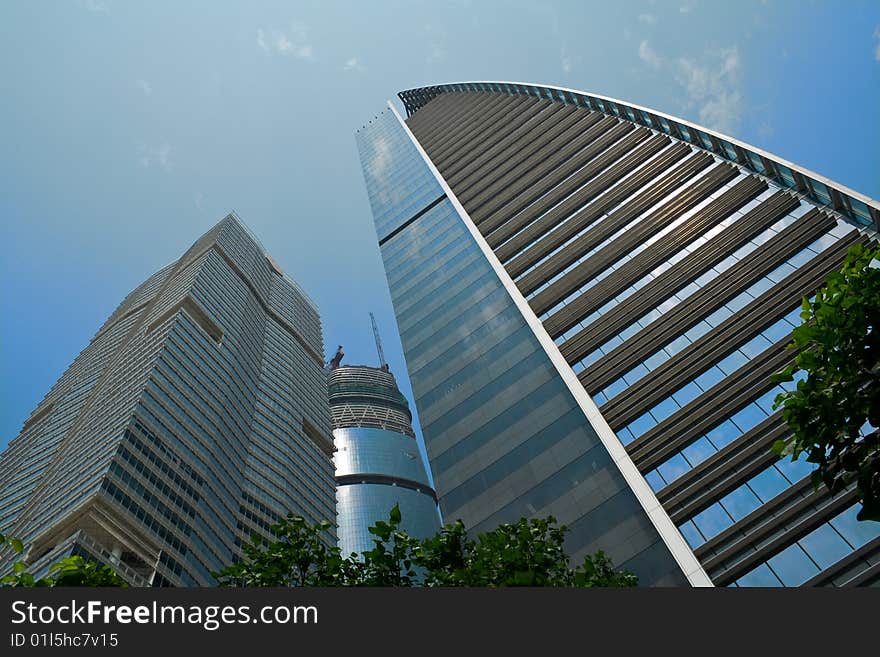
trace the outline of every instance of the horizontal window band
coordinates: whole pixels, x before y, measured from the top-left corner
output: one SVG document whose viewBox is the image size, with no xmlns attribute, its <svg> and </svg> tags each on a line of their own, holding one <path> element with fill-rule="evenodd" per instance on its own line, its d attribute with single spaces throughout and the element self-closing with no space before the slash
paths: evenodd
<svg viewBox="0 0 880 657">
<path fill-rule="evenodd" d="M 416 491 L 430 497 L 437 503 L 438 499 L 435 491 L 428 486 L 417 481 L 399 477 L 377 474 L 353 474 L 335 477 L 337 486 L 341 486 L 363 484 L 375 484 L 396 486 Z"/>
<path fill-rule="evenodd" d="M 851 244 L 857 241 L 853 236 L 859 234 L 853 231 L 745 306 L 660 365 L 650 373 L 602 406 L 603 414 L 612 426 L 624 426 L 660 402 L 671 392 L 680 388 L 710 368 L 714 363 L 730 354 L 743 344 L 771 326 L 798 305 L 804 297 L 811 295 L 824 285 L 827 275 L 840 267 Z"/>
<path fill-rule="evenodd" d="M 562 108 L 547 101 L 536 101 L 514 120 L 517 115 L 507 115 L 498 124 L 492 135 L 479 135 L 483 140 L 479 148 L 473 151 L 477 155 L 470 161 L 465 158 L 455 157 L 455 152 L 438 158 L 438 165 L 443 166 L 450 183 L 454 180 L 456 184 L 466 187 L 471 186 L 476 178 L 492 169 L 493 165 L 503 161 L 520 146 L 539 143 L 542 133 L 546 132 L 554 116 L 563 117 Z"/>
<path fill-rule="evenodd" d="M 819 490 L 810 492 L 796 504 L 756 527 L 756 523 L 766 519 L 769 514 L 761 507 L 725 532 L 732 530 L 731 535 L 737 534 L 743 537 L 710 558 L 705 558 L 712 553 L 717 537 L 694 552 L 703 562 L 705 568 L 717 586 L 727 586 L 808 534 L 857 502 L 859 495 L 855 486 L 832 497 L 823 485 Z M 776 533 L 780 536 L 756 549 L 757 545 Z M 809 476 L 805 480 L 808 490 L 813 488 Z M 807 491 L 802 487 L 796 486 L 801 494 Z M 783 492 L 782 497 L 795 499 Z M 745 553 L 745 557 L 741 559 L 736 558 Z"/>
<path fill-rule="evenodd" d="M 552 308 L 590 280 L 672 223 L 684 213 L 692 209 L 737 176 L 738 172 L 733 166 L 722 164 L 712 169 L 706 176 L 689 186 L 675 197 L 611 241 L 549 286 L 530 299 L 529 304 L 539 316 Z M 545 264 L 554 263 L 546 268 L 542 265 L 533 274 L 523 278 L 516 284 L 524 295 L 528 295 L 568 265 L 554 262 L 554 257 Z M 578 253 L 573 250 L 569 255 L 571 263 L 585 252 Z"/>
<path fill-rule="evenodd" d="M 438 205 L 446 197 L 445 192 L 431 202 L 402 224 L 396 228 L 378 242 L 380 247 L 387 243 L 391 239 L 407 228 L 429 211 Z"/>
<path fill-rule="evenodd" d="M 753 477 L 776 463 L 780 459 L 771 449 L 775 441 L 787 438 L 792 433 L 781 419 L 781 413 L 778 412 L 766 420 L 771 420 L 769 429 L 765 421 L 742 436 L 737 441 L 741 450 L 735 453 L 723 450 L 723 458 L 713 463 L 709 468 L 701 470 L 693 484 L 663 504 L 675 524 L 679 525 L 692 518 Z M 748 447 L 742 448 L 743 443 Z"/>
<path fill-rule="evenodd" d="M 628 200 L 599 223 L 582 234 L 577 235 L 582 229 L 594 223 L 600 208 L 589 207 L 529 248 L 521 257 L 526 257 L 533 248 L 549 253 L 558 247 L 562 247 L 536 268 L 517 281 L 517 286 L 525 294 L 529 294 L 558 272 L 607 240 L 639 216 L 713 163 L 711 156 L 695 153 L 634 198 Z M 671 202 L 665 206 L 670 207 Z"/>
<path fill-rule="evenodd" d="M 827 586 L 837 585 L 846 588 L 858 586 L 863 586 L 880 577 L 880 538 L 879 536 L 838 561 L 805 582 L 802 586 L 806 587 Z M 839 580 L 852 570 L 856 568 L 860 561 L 864 563 L 864 569 L 853 577 L 836 585 L 834 580 Z M 873 561 L 873 565 L 869 566 L 864 562 L 868 560 Z"/>
<path fill-rule="evenodd" d="M 532 125 L 542 113 L 548 111 L 550 105 L 531 98 L 533 102 L 523 103 L 506 112 L 502 120 L 495 120 L 494 124 L 478 134 L 458 151 L 448 157 L 441 158 L 438 163 L 438 169 L 453 188 L 460 184 L 469 185 L 469 179 L 492 166 L 492 162 L 509 147 L 510 142 L 532 129 Z"/>
<path fill-rule="evenodd" d="M 564 342 L 560 347 L 562 354 L 570 364 L 576 363 L 672 295 L 688 285 L 775 223 L 799 204 L 796 198 L 785 192 L 779 192 L 739 220 L 638 290 Z M 554 324 L 551 336 L 559 331 Z"/>
<path fill-rule="evenodd" d="M 552 157 L 542 162 L 527 162 L 524 171 L 495 194 L 476 213 L 476 224 L 481 233 L 487 234 L 501 225 L 509 218 L 529 205 L 539 198 L 624 136 L 635 129 L 631 124 L 608 122 L 602 119 L 564 148 L 553 153 Z"/>
<path fill-rule="evenodd" d="M 567 330 L 598 309 L 672 257 L 695 239 L 741 208 L 767 189 L 767 184 L 755 177 L 749 176 L 657 240 L 642 252 L 629 260 L 621 263 L 619 267 L 547 319 L 547 324 L 554 324 L 554 333 L 561 329 Z"/>
<path fill-rule="evenodd" d="M 788 260 L 833 227 L 836 222 L 829 216 L 817 211 L 811 211 L 704 286 L 668 311 L 592 365 L 578 374 L 589 394 L 596 394 L 623 374 L 684 333 L 760 279 Z"/>
<path fill-rule="evenodd" d="M 570 221 L 583 213 L 591 214 L 588 223 L 592 223 L 605 211 L 629 196 L 648 181 L 685 156 L 691 150 L 684 144 L 675 144 L 653 162 L 611 191 L 608 189 L 671 143 L 668 137 L 656 135 L 638 145 L 621 160 L 592 178 L 573 177 L 572 189 L 566 182 L 561 188 L 561 192 L 572 195 L 557 199 L 549 194 L 537 203 L 487 235 L 487 240 L 512 277 L 517 276 L 529 266 L 525 253 L 513 258 L 518 252 L 544 236 L 563 222 Z M 592 168 L 588 163 L 582 171 L 592 175 Z M 607 190 L 605 197 L 597 198 Z M 580 189 L 574 186 L 585 183 Z M 590 206 L 584 207 L 590 201 Z"/>
</svg>

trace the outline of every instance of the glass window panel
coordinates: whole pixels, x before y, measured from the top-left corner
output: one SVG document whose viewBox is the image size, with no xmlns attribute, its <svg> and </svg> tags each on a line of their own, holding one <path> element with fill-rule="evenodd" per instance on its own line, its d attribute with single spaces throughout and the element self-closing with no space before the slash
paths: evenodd
<svg viewBox="0 0 880 657">
<path fill-rule="evenodd" d="M 721 503 L 731 516 L 737 521 L 743 518 L 762 505 L 758 498 L 748 487 L 744 485 L 728 494 L 720 500 Z"/>
<path fill-rule="evenodd" d="M 705 541 L 691 520 L 689 521 L 679 527 L 679 529 L 692 549 L 702 545 Z"/>
<path fill-rule="evenodd" d="M 666 351 L 672 355 L 677 353 L 686 347 L 691 343 L 686 336 L 680 336 L 665 347 Z"/>
<path fill-rule="evenodd" d="M 686 337 L 692 341 L 695 341 L 702 336 L 709 332 L 713 328 L 710 324 L 705 321 L 701 321 L 700 323 L 688 330 L 685 334 Z"/>
<path fill-rule="evenodd" d="M 650 372 L 643 364 L 639 364 L 631 370 L 624 375 L 624 380 L 628 385 L 632 385 Z"/>
<path fill-rule="evenodd" d="M 755 401 L 756 404 L 769 415 L 774 414 L 773 404 L 777 395 L 782 392 L 782 388 L 776 386 Z"/>
<path fill-rule="evenodd" d="M 775 343 L 780 340 L 787 337 L 791 332 L 791 326 L 785 321 L 777 322 L 763 331 L 763 335 L 772 343 Z"/>
<path fill-rule="evenodd" d="M 651 414 L 656 418 L 658 422 L 670 416 L 678 410 L 679 410 L 679 405 L 671 398 L 667 398 L 659 403 L 651 410 Z"/>
<path fill-rule="evenodd" d="M 607 386 L 603 392 L 609 400 L 624 390 L 627 386 L 623 379 L 618 379 Z"/>
<path fill-rule="evenodd" d="M 682 454 L 694 468 L 717 452 L 716 448 L 710 443 L 706 437 L 702 437 L 682 450 Z"/>
<path fill-rule="evenodd" d="M 670 483 L 674 481 L 679 477 L 692 469 L 685 459 L 679 454 L 677 454 L 659 466 L 656 470 L 661 474 L 665 481 Z"/>
<path fill-rule="evenodd" d="M 786 478 L 774 467 L 772 466 L 751 478 L 748 483 L 751 488 L 757 495 L 762 502 L 766 503 L 788 488 L 790 484 Z"/>
<path fill-rule="evenodd" d="M 789 168 L 776 162 L 775 166 L 779 175 L 779 176 L 785 185 L 791 188 L 795 188 L 796 184 L 793 173 Z"/>
<path fill-rule="evenodd" d="M 817 573 L 820 569 L 809 558 L 799 545 L 795 543 L 767 561 L 770 566 L 785 586 L 798 586 Z"/>
<path fill-rule="evenodd" d="M 747 151 L 747 155 L 752 167 L 754 168 L 754 170 L 760 173 L 764 173 L 765 169 L 764 165 L 761 159 L 757 154 Z"/>
<path fill-rule="evenodd" d="M 703 535 L 708 539 L 710 539 L 731 525 L 732 521 L 727 512 L 722 508 L 720 504 L 715 503 L 693 518 L 694 523 Z"/>
<path fill-rule="evenodd" d="M 627 427 L 625 427 L 617 431 L 618 437 L 624 445 L 629 443 L 634 439 L 633 435 Z"/>
<path fill-rule="evenodd" d="M 721 449 L 741 435 L 739 429 L 729 420 L 727 420 L 707 433 L 706 436 L 710 441 L 714 445 L 719 449 Z"/>
<path fill-rule="evenodd" d="M 823 570 L 849 554 L 853 549 L 830 524 L 824 524 L 803 538 L 799 542 L 802 547 Z"/>
<path fill-rule="evenodd" d="M 815 465 L 807 462 L 803 457 L 793 462 L 788 456 L 778 462 L 776 466 L 791 483 L 795 483 L 807 476 L 815 469 Z"/>
<path fill-rule="evenodd" d="M 667 361 L 667 357 L 663 351 L 654 354 L 648 358 L 644 361 L 644 365 L 650 370 L 654 370 L 660 365 Z"/>
<path fill-rule="evenodd" d="M 690 402 L 700 395 L 703 391 L 694 383 L 692 382 L 685 385 L 672 396 L 675 401 L 681 406 L 683 406 Z"/>
<path fill-rule="evenodd" d="M 656 425 L 656 422 L 650 413 L 646 413 L 630 423 L 627 428 L 629 429 L 634 438 L 637 438 L 652 427 Z"/>
<path fill-rule="evenodd" d="M 713 386 L 720 382 L 725 376 L 723 372 L 717 367 L 712 367 L 695 379 L 695 383 L 704 391 L 708 390 Z"/>
<path fill-rule="evenodd" d="M 727 157 L 731 160 L 737 160 L 737 155 L 735 149 L 732 144 L 722 140 L 721 144 Z"/>
<path fill-rule="evenodd" d="M 869 521 L 859 522 L 856 517 L 861 505 L 856 504 L 840 514 L 831 521 L 831 525 L 856 549 L 877 537 L 880 533 L 880 522 Z"/>
<path fill-rule="evenodd" d="M 747 363 L 746 357 L 737 350 L 720 361 L 717 365 L 725 374 L 729 375 Z"/>
<path fill-rule="evenodd" d="M 653 470 L 645 475 L 645 479 L 651 487 L 654 492 L 658 492 L 665 487 L 665 483 L 661 477 L 657 470 Z"/>
<path fill-rule="evenodd" d="M 765 337 L 759 334 L 741 346 L 740 351 L 750 358 L 753 358 L 757 356 L 773 344 Z"/>
<path fill-rule="evenodd" d="M 752 403 L 734 415 L 731 419 L 739 428 L 742 433 L 749 431 L 767 417 L 766 413 L 757 405 Z"/>
<path fill-rule="evenodd" d="M 831 204 L 831 197 L 827 186 L 820 182 L 808 178 L 808 184 L 812 189 L 816 198 L 823 204 Z"/>
<path fill-rule="evenodd" d="M 779 587 L 782 585 L 780 581 L 766 563 L 759 566 L 735 582 L 742 587 Z"/>
<path fill-rule="evenodd" d="M 853 198 L 847 197 L 852 208 L 853 213 L 855 214 L 858 221 L 864 225 L 871 225 L 872 221 L 868 206 L 863 202 Z"/>
</svg>

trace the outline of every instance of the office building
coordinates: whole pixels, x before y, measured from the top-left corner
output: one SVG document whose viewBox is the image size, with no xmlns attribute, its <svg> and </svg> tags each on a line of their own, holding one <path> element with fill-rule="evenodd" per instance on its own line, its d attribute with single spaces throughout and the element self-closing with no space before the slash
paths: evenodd
<svg viewBox="0 0 880 657">
<path fill-rule="evenodd" d="M 408 403 L 397 387 L 396 381 L 387 366 L 341 365 L 342 352 L 338 351 L 328 375 L 329 398 L 336 451 L 335 456 L 337 495 L 337 527 L 338 543 L 344 556 L 373 549 L 375 538 L 367 529 L 378 521 L 388 521 L 390 510 L 399 505 L 402 517 L 401 528 L 414 538 L 429 538 L 441 530 L 435 491 L 431 486 L 417 445 Z"/>
<path fill-rule="evenodd" d="M 229 215 L 196 241 L 180 259 L 159 270 L 127 296 L 32 413 L 0 458 L 0 530 L 24 541 L 32 573 L 41 574 L 52 562 L 74 553 L 112 566 L 132 585 L 209 585 L 215 582 L 211 573 L 241 557 L 240 546 L 254 534 L 269 536 L 268 527 L 292 511 L 314 523 L 334 517 L 335 505 L 331 434 L 320 319 L 316 307 L 275 262 L 235 215 Z"/>
<path fill-rule="evenodd" d="M 787 346 L 803 297 L 812 295 L 841 263 L 851 244 L 877 239 L 880 205 L 858 193 L 729 137 L 653 110 L 578 91 L 529 84 L 484 82 L 422 87 L 401 92 L 405 121 L 392 104 L 358 131 L 357 140 L 376 230 L 443 518 L 460 518 L 476 533 L 523 516 L 553 516 L 569 527 L 568 549 L 575 562 L 600 548 L 647 585 L 741 586 L 864 585 L 880 579 L 880 523 L 857 523 L 854 490 L 832 497 L 810 485 L 811 464 L 776 460 L 769 446 L 789 433 L 772 401 L 783 388 L 769 378 L 794 358 Z"/>
</svg>

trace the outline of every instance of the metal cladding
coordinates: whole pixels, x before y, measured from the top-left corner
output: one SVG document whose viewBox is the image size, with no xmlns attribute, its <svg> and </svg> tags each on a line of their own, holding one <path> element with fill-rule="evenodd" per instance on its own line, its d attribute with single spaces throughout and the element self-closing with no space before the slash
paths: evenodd
<svg viewBox="0 0 880 657">
<path fill-rule="evenodd" d="M 800 306 L 840 264 L 852 243 L 876 241 L 880 205 L 867 197 L 731 138 L 648 109 L 573 90 L 514 83 L 484 82 L 431 86 L 399 93 L 409 116 L 404 122 L 391 106 L 358 131 L 357 138 L 379 242 L 441 508 L 477 532 L 523 516 L 554 516 L 569 527 L 569 548 L 575 559 L 601 548 L 649 585 L 675 584 L 748 586 L 863 585 L 880 581 L 880 523 L 857 523 L 854 490 L 832 497 L 810 485 L 811 464 L 777 459 L 769 450 L 773 442 L 790 434 L 772 403 L 779 392 L 793 384 L 775 385 L 770 376 L 791 362 L 790 333 L 800 321 Z"/>
<path fill-rule="evenodd" d="M 412 418 L 407 401 L 398 389 L 394 377 L 389 371 L 365 366 L 342 366 L 330 371 L 328 378 L 328 388 L 333 428 L 372 427 L 396 432 L 415 438 L 412 426 Z"/>
<path fill-rule="evenodd" d="M 334 458 L 336 463 L 338 541 L 344 555 L 363 552 L 374 548 L 374 538 L 368 531 L 369 526 L 380 520 L 387 521 L 392 507 L 399 505 L 402 516 L 402 527 L 411 537 L 426 538 L 435 535 L 440 528 L 435 491 L 431 487 L 413 432 L 408 404 L 386 366 L 379 368 L 343 365 L 332 368 L 327 377 L 334 438 L 337 450 Z"/>
<path fill-rule="evenodd" d="M 280 269 L 235 215 L 228 215 L 196 242 L 179 260 L 162 269 L 129 294 L 34 411 L 0 459 L 0 530 L 24 540 L 32 570 L 37 573 L 60 558 L 74 553 L 111 565 L 132 585 L 211 585 L 213 572 L 241 557 L 240 546 L 255 534 L 269 537 L 269 526 L 293 511 L 315 523 L 334 516 L 333 448 L 325 378 L 320 318 L 314 305 Z"/>
</svg>

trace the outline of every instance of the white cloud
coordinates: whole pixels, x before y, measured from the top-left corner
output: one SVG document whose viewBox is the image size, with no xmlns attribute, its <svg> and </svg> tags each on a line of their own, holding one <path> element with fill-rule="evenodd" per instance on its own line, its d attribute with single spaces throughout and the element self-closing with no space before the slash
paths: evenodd
<svg viewBox="0 0 880 657">
<path fill-rule="evenodd" d="M 637 20 L 641 23 L 648 25 L 653 25 L 657 23 L 657 19 L 656 15 L 649 13 L 645 13 L 638 15 Z"/>
<path fill-rule="evenodd" d="M 172 162 L 171 158 L 172 150 L 171 146 L 166 141 L 158 146 L 150 146 L 143 144 L 140 147 L 139 163 L 144 167 L 149 168 L 154 165 L 160 167 L 166 172 L 172 171 Z"/>
<path fill-rule="evenodd" d="M 443 61 L 446 57 L 446 30 L 441 26 L 439 27 L 432 24 L 426 24 L 423 31 L 426 36 L 426 41 L 428 48 L 428 54 L 426 58 L 426 64 L 432 64 Z"/>
<path fill-rule="evenodd" d="M 658 54 L 649 46 L 647 40 L 643 40 L 640 44 L 638 52 L 640 59 L 653 68 L 658 69 L 662 65 L 662 61 Z"/>
<path fill-rule="evenodd" d="M 365 67 L 362 65 L 357 57 L 351 57 L 346 61 L 342 67 L 344 71 L 364 71 Z"/>
<path fill-rule="evenodd" d="M 285 56 L 291 56 L 299 59 L 314 60 L 314 48 L 308 41 L 308 28 L 302 23 L 294 22 L 288 32 L 273 30 L 268 34 L 261 28 L 257 30 L 256 41 L 259 48 L 269 54 L 275 53 Z"/>
<path fill-rule="evenodd" d="M 257 29 L 257 43 L 260 48 L 265 52 L 269 53 L 269 47 L 266 41 L 264 31 L 261 29 Z"/>
<path fill-rule="evenodd" d="M 679 7 L 679 12 L 683 14 L 689 13 L 695 9 L 697 5 L 697 0 L 685 0 Z"/>
<path fill-rule="evenodd" d="M 136 83 L 144 94 L 148 96 L 152 94 L 153 89 L 149 82 L 140 78 Z"/>
<path fill-rule="evenodd" d="M 109 12 L 110 5 L 108 0 L 81 0 L 80 3 L 85 9 L 91 12 L 97 12 L 104 13 Z"/>
<path fill-rule="evenodd" d="M 569 51 L 566 44 L 563 42 L 560 52 L 560 63 L 561 69 L 564 74 L 570 74 L 573 70 L 575 66 L 576 60 Z M 578 61 L 581 58 L 577 58 Z"/>
<path fill-rule="evenodd" d="M 878 25 L 873 34 L 874 39 L 876 39 L 877 43 L 875 46 L 874 55 L 875 61 L 880 62 L 880 25 Z"/>
<path fill-rule="evenodd" d="M 741 65 L 738 47 L 732 47 L 709 51 L 699 60 L 688 58 L 680 58 L 677 62 L 676 78 L 686 91 L 686 108 L 697 108 L 700 123 L 723 132 L 733 132 L 739 123 L 744 106 L 743 98 L 740 88 Z"/>
<path fill-rule="evenodd" d="M 203 209 L 204 195 L 201 191 L 194 194 L 194 201 L 195 207 L 201 212 Z"/>
</svg>

